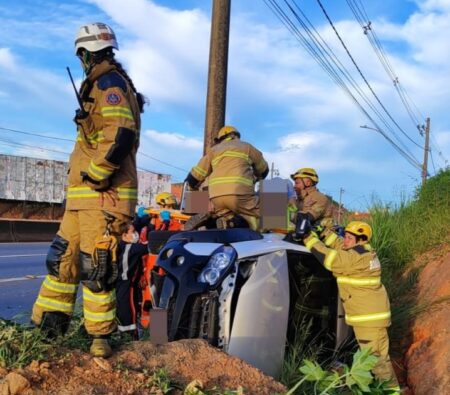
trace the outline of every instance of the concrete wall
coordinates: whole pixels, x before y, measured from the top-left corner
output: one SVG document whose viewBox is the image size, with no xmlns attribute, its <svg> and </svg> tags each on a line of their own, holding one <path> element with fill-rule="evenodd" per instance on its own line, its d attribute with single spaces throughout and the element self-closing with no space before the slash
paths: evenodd
<svg viewBox="0 0 450 395">
<path fill-rule="evenodd" d="M 0 154 L 0 200 L 17 202 L 15 201 L 19 201 L 53 203 L 62 203 L 64 199 L 65 187 L 67 180 L 68 162 L 48 160 Z M 138 171 L 138 205 L 149 206 L 155 205 L 155 196 L 160 192 L 170 192 L 171 188 L 171 175 L 165 174 L 155 173 L 148 171 Z"/>
<path fill-rule="evenodd" d="M 68 166 L 67 162 L 6 155 L 0 154 L 0 199 L 19 201 L 56 203 L 62 203 L 64 196 L 64 189 Z"/>
</svg>

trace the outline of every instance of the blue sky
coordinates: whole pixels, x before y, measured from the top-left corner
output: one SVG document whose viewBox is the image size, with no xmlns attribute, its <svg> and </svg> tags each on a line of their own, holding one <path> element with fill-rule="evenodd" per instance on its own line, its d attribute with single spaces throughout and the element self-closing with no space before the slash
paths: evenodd
<svg viewBox="0 0 450 395">
<path fill-rule="evenodd" d="M 82 77 L 82 70 L 73 52 L 73 40 L 79 25 L 96 21 L 106 22 L 116 31 L 120 48 L 117 54 L 137 86 L 151 101 L 143 117 L 142 137 L 138 165 L 142 168 L 172 174 L 174 181 L 182 181 L 186 174 L 178 168 L 189 170 L 201 156 L 205 110 L 211 4 L 210 0 L 126 0 L 74 0 L 70 1 L 26 0 L 19 2 L 0 0 L 0 127 L 74 140 L 75 129 L 72 119 L 77 104 L 64 67 L 69 66 L 78 84 Z M 343 203 L 350 208 L 362 210 L 370 203 L 374 194 L 386 202 L 399 200 L 402 195 L 411 193 L 420 181 L 420 172 L 403 158 L 379 133 L 358 127 L 372 124 L 293 37 L 262 0 L 232 0 L 226 122 L 237 127 L 245 140 L 257 146 L 284 177 L 301 167 L 316 167 L 320 176 L 319 189 L 339 199 L 339 188 L 344 188 Z M 430 174 L 447 165 L 450 154 L 450 118 L 448 108 L 450 100 L 450 42 L 447 37 L 450 25 L 450 0 L 387 0 L 381 1 L 357 0 L 364 8 L 398 78 L 417 109 L 420 118 L 431 117 L 433 163 L 429 162 Z M 423 141 L 401 102 L 392 82 L 387 75 L 345 0 L 321 0 L 323 4 L 363 73 L 386 108 L 402 129 L 419 147 L 412 143 L 397 130 L 401 143 L 419 163 L 423 158 Z M 53 151 L 71 152 L 72 142 L 45 138 L 0 130 L 0 153 L 66 160 L 69 155 Z M 361 87 L 363 82 L 338 41 L 315 0 L 296 1 L 299 6 Z"/>
</svg>

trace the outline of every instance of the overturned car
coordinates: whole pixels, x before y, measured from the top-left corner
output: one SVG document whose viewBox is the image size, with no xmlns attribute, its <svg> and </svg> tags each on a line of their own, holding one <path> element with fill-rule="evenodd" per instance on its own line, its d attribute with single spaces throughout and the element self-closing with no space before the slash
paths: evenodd
<svg viewBox="0 0 450 395">
<path fill-rule="evenodd" d="M 272 376 L 277 377 L 281 370 L 287 341 L 295 329 L 292 324 L 294 315 L 303 314 L 312 319 L 314 332 L 323 334 L 332 349 L 337 349 L 349 335 L 338 296 L 337 285 L 332 275 L 320 265 L 304 246 L 292 241 L 287 241 L 284 234 L 274 233 L 261 233 L 243 228 L 184 231 L 168 235 L 167 241 L 159 246 L 157 259 L 150 277 L 153 311 L 167 312 L 167 332 L 169 340 L 192 338 L 201 338 L 228 353 L 246 361 Z"/>
</svg>

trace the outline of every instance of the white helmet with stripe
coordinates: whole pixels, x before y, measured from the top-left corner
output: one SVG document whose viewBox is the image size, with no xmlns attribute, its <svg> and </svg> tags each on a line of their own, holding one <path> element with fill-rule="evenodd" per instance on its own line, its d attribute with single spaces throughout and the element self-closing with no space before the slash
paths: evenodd
<svg viewBox="0 0 450 395">
<path fill-rule="evenodd" d="M 82 48 L 87 50 L 90 52 L 96 52 L 109 47 L 113 48 L 118 49 L 118 45 L 115 34 L 111 28 L 106 24 L 98 22 L 84 25 L 80 28 L 76 36 L 75 43 L 75 53 L 78 54 L 78 51 Z"/>
</svg>

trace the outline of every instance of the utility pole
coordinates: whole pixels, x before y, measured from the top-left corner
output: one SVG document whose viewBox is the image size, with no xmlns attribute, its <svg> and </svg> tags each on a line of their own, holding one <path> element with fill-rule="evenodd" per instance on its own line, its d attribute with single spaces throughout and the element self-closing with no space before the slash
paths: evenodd
<svg viewBox="0 0 450 395">
<path fill-rule="evenodd" d="M 270 179 L 273 179 L 274 175 L 275 177 L 279 176 L 279 169 L 276 169 L 274 166 L 274 162 L 272 162 L 270 172 Z"/>
<path fill-rule="evenodd" d="M 425 138 L 424 155 L 424 159 L 422 169 L 422 187 L 425 185 L 428 173 L 428 157 L 429 147 L 430 127 L 430 120 L 429 116 L 426 120 L 425 133 Z"/>
<path fill-rule="evenodd" d="M 231 0 L 213 0 L 210 44 L 207 96 L 206 105 L 206 115 L 204 135 L 204 155 L 213 144 L 214 140 L 219 130 L 225 123 L 226 94 L 229 36 L 230 16 Z"/>
<path fill-rule="evenodd" d="M 344 192 L 344 190 L 341 186 L 339 194 L 339 202 L 338 217 L 337 221 L 339 225 L 341 223 L 341 219 L 342 201 L 342 196 Z"/>
</svg>

